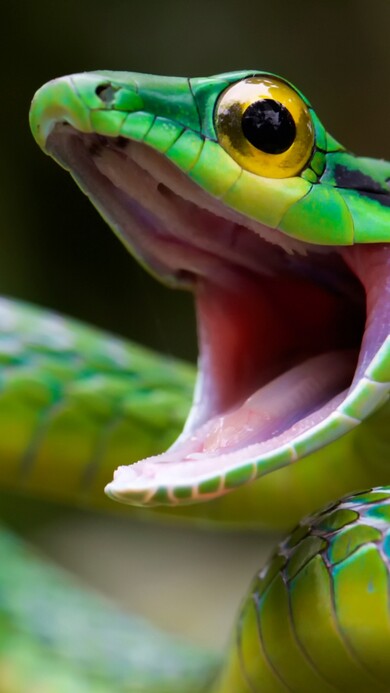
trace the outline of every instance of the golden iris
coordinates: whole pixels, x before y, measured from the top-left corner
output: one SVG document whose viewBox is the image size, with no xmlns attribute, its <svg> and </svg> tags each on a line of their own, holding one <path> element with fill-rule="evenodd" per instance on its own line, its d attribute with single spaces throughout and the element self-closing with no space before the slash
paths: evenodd
<svg viewBox="0 0 390 693">
<path fill-rule="evenodd" d="M 314 144 L 314 128 L 309 109 L 299 94 L 282 80 L 265 75 L 257 75 L 237 82 L 224 91 L 217 102 L 215 120 L 219 143 L 242 168 L 262 176 L 273 178 L 283 178 L 300 174 L 312 155 Z"/>
</svg>

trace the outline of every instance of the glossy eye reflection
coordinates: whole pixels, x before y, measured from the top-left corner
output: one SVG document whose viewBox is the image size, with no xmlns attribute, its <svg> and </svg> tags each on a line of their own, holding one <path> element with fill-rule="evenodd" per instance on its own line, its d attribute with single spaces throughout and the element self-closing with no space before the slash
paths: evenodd
<svg viewBox="0 0 390 693">
<path fill-rule="evenodd" d="M 220 144 L 244 169 L 266 177 L 281 178 L 296 175 L 305 167 L 312 153 L 314 145 L 314 129 L 309 109 L 299 94 L 280 79 L 260 75 L 240 81 L 228 88 L 219 99 L 216 109 L 216 129 Z"/>
<path fill-rule="evenodd" d="M 281 103 L 271 99 L 264 99 L 255 102 L 248 107 L 243 114 L 241 124 L 244 135 L 253 146 L 262 151 L 271 154 L 279 154 L 287 150 L 294 142 L 296 135 L 296 127 L 293 118 L 288 110 Z"/>
</svg>

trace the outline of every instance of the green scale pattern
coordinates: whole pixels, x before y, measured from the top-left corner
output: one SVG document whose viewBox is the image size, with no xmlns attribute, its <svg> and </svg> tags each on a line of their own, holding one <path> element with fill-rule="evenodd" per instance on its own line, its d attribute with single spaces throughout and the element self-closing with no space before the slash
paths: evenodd
<svg viewBox="0 0 390 693">
<path fill-rule="evenodd" d="M 237 632 L 232 648 L 231 660 L 239 662 L 235 675 L 240 682 L 235 690 L 274 693 L 287 690 L 299 693 L 341 691 L 388 691 L 390 675 L 390 621 L 389 588 L 390 554 L 390 488 L 375 488 L 371 491 L 351 496 L 329 506 L 320 513 L 303 520 L 287 540 L 281 543 L 274 557 L 255 579 L 240 615 Z M 233 673 L 230 669 L 223 674 L 231 679 Z"/>
<path fill-rule="evenodd" d="M 39 496 L 45 495 L 60 501 L 103 507 L 112 505 L 103 492 L 104 486 L 111 478 L 116 467 L 155 453 L 169 446 L 181 430 L 192 395 L 194 375 L 191 367 L 170 358 L 157 360 L 152 352 L 61 316 L 20 303 L 0 298 L 0 446 L 1 454 L 0 481 L 3 488 Z"/>
<path fill-rule="evenodd" d="M 255 577 L 241 610 L 228 655 L 222 668 L 217 658 L 162 634 L 76 586 L 70 578 L 48 566 L 6 531 L 0 533 L 0 660 L 0 692 L 5 693 L 269 693 L 390 692 L 390 632 L 389 569 L 390 547 L 389 426 L 390 345 L 387 334 L 359 380 L 336 410 L 313 431 L 307 430 L 286 446 L 200 479 L 197 484 L 179 482 L 172 488 L 157 482 L 152 503 L 177 504 L 234 490 L 223 498 L 182 511 L 182 517 L 200 517 L 243 526 L 265 524 L 291 527 L 293 520 L 346 492 L 375 485 L 373 490 L 350 496 L 305 519 L 278 549 L 270 563 Z M 102 505 L 102 489 L 115 467 L 156 453 L 168 445 L 180 429 L 188 406 L 194 378 L 192 369 L 73 322 L 3 299 L 0 306 L 0 482 L 6 489 L 89 505 Z M 243 169 L 219 143 L 214 120 L 216 102 L 223 91 L 240 80 L 252 79 L 255 70 L 191 79 L 103 71 L 75 75 L 50 82 L 38 91 L 29 114 L 33 133 L 43 150 L 54 124 L 69 124 L 90 142 L 127 138 L 146 144 L 164 156 L 219 202 L 299 244 L 345 245 L 389 242 L 389 162 L 354 157 L 329 135 L 304 96 L 296 92 L 309 109 L 315 136 L 313 151 L 298 175 L 272 179 Z M 111 217 L 78 172 L 59 158 L 106 219 Z M 129 501 L 146 503 L 147 494 L 135 490 Z M 121 238 L 120 225 L 111 224 Z"/>
</svg>

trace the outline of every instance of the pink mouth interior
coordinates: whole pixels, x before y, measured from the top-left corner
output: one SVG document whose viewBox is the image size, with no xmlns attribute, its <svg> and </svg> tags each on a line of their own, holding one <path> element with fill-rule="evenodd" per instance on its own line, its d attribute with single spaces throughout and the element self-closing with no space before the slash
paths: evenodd
<svg viewBox="0 0 390 693">
<path fill-rule="evenodd" d="M 346 388 L 351 381 L 356 364 L 357 351 L 354 347 L 353 328 L 342 303 L 320 286 L 314 286 L 302 279 L 276 277 L 257 279 L 240 277 L 235 287 L 222 289 L 204 281 L 197 287 L 197 305 L 202 359 L 201 370 L 207 374 L 199 396 L 200 405 L 198 413 L 193 415 L 191 428 L 193 432 L 202 424 L 207 424 L 192 439 L 191 451 L 217 453 L 261 442 L 278 435 Z"/>
<path fill-rule="evenodd" d="M 59 125 L 48 138 L 48 150 L 68 167 L 125 243 L 166 282 L 192 289 L 196 296 L 199 340 L 199 376 L 193 407 L 183 433 L 169 452 L 141 464 L 140 475 L 155 465 L 210 462 L 227 454 L 244 455 L 249 447 L 257 451 L 271 449 L 289 440 L 293 435 L 314 425 L 335 409 L 372 358 L 389 333 L 389 310 L 383 297 L 388 289 L 389 252 L 386 246 L 360 246 L 336 249 L 302 244 L 228 209 L 199 188 L 162 156 L 144 145 L 77 133 L 72 128 Z"/>
</svg>

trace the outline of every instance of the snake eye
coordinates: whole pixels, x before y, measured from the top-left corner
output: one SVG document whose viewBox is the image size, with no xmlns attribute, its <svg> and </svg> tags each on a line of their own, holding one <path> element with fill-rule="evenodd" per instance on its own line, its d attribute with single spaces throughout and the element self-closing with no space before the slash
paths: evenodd
<svg viewBox="0 0 390 693">
<path fill-rule="evenodd" d="M 220 97 L 216 107 L 215 122 L 218 139 L 221 145 L 242 168 L 262 176 L 273 178 L 283 178 L 299 174 L 310 159 L 314 145 L 314 128 L 309 109 L 299 94 L 291 87 L 281 80 L 267 76 L 258 75 L 243 80 L 232 85 Z"/>
</svg>

